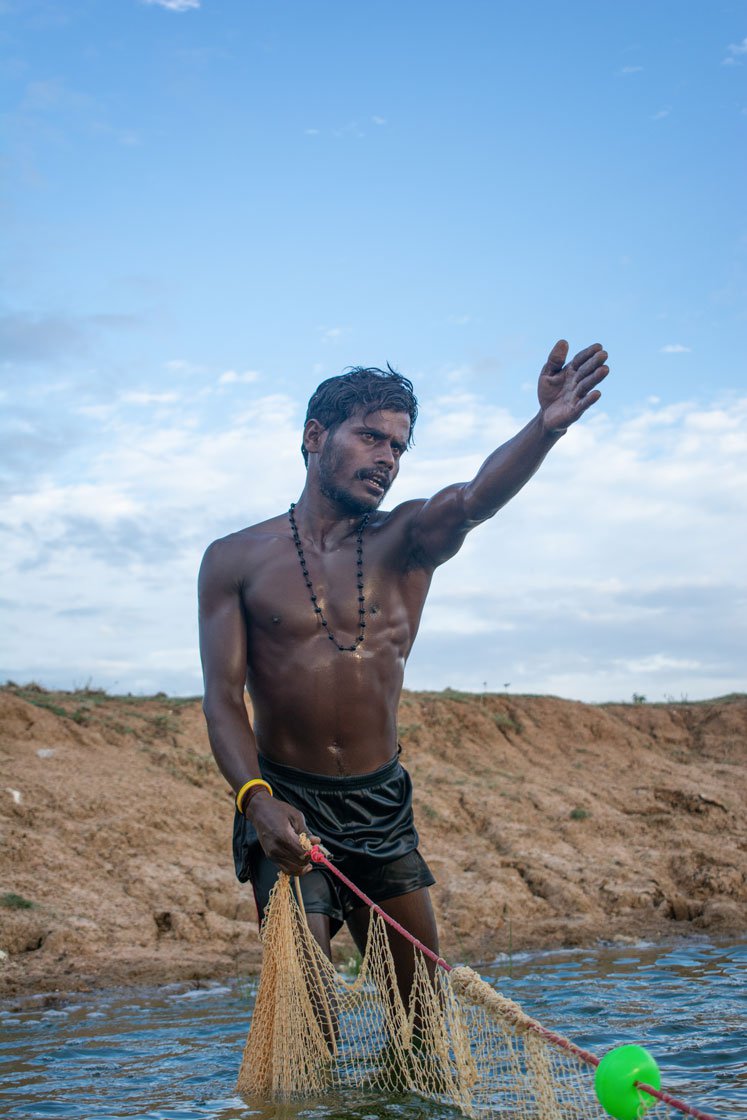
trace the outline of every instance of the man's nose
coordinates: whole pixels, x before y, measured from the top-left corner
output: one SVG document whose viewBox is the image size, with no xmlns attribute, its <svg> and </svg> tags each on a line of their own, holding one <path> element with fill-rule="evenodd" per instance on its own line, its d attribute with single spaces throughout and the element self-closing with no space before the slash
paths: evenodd
<svg viewBox="0 0 747 1120">
<path fill-rule="evenodd" d="M 379 446 L 376 461 L 377 465 L 385 466 L 388 471 L 393 470 L 395 463 L 394 453 L 391 447 L 388 444 Z"/>
</svg>

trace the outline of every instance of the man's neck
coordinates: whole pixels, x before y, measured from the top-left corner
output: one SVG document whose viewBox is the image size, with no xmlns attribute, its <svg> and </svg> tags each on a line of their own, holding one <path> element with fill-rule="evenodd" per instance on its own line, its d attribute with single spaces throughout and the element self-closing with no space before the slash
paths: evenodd
<svg viewBox="0 0 747 1120">
<path fill-rule="evenodd" d="M 346 540 L 357 533 L 365 513 L 352 513 L 324 495 L 321 491 L 313 489 L 306 485 L 294 509 L 294 515 L 300 534 L 320 549 L 328 551 L 338 547 Z"/>
</svg>

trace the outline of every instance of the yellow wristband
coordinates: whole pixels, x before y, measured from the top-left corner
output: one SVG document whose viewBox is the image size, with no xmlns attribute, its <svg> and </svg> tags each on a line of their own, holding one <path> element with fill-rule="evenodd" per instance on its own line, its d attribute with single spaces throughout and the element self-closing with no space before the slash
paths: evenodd
<svg viewBox="0 0 747 1120">
<path fill-rule="evenodd" d="M 264 779 L 251 779 L 242 786 L 236 795 L 235 802 L 237 811 L 243 814 L 243 804 L 245 796 L 252 787 L 261 786 L 266 789 L 270 796 L 274 796 L 271 786 Z"/>
</svg>

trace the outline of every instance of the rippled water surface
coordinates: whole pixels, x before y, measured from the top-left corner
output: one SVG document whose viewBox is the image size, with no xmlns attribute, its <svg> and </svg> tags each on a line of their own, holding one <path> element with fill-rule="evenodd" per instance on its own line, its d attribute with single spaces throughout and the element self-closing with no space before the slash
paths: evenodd
<svg viewBox="0 0 747 1120">
<path fill-rule="evenodd" d="M 413 1097 L 390 1098 L 358 1092 L 281 1108 L 248 1106 L 233 1090 L 254 996 L 254 982 L 110 991 L 75 997 L 40 996 L 0 1005 L 0 1116 L 32 1118 L 73 1117 L 79 1120 L 140 1117 L 144 1120 L 249 1120 L 334 1120 L 338 1118 L 404 1120 L 453 1120 L 454 1112 Z M 672 946 L 632 946 L 518 956 L 480 972 L 543 1024 L 598 1054 L 621 1042 L 641 1042 L 657 1059 L 666 1089 L 691 1104 L 727 1120 L 747 1117 L 747 946 L 688 941 Z"/>
</svg>

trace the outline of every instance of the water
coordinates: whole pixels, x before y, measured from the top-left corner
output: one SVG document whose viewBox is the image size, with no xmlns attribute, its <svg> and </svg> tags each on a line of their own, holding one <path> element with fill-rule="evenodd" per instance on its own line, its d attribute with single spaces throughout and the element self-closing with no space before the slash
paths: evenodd
<svg viewBox="0 0 747 1120">
<path fill-rule="evenodd" d="M 147 1120 L 297 1120 L 454 1120 L 455 1112 L 413 1097 L 389 1099 L 361 1092 L 281 1107 L 249 1107 L 233 1090 L 256 987 L 254 981 L 111 991 L 69 997 L 41 996 L 0 1004 L 0 1116 L 32 1119 L 73 1117 L 77 1120 L 115 1120 L 131 1116 Z M 745 994 L 747 946 L 690 941 L 668 946 L 643 945 L 515 956 L 480 972 L 542 1023 L 598 1054 L 618 1042 L 644 1043 L 658 1061 L 664 1086 L 678 1097 L 725 1120 L 747 1119 L 747 1001 Z"/>
</svg>

